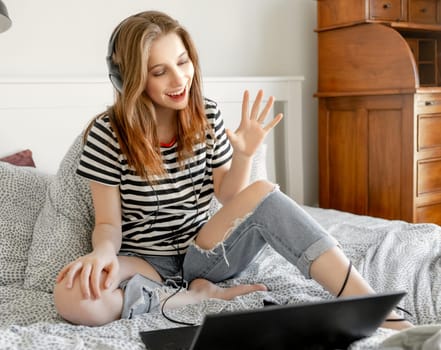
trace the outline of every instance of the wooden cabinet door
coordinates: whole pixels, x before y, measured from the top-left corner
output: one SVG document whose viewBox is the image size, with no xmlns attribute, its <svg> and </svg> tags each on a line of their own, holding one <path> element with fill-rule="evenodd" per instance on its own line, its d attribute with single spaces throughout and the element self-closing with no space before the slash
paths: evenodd
<svg viewBox="0 0 441 350">
<path fill-rule="evenodd" d="M 320 101 L 321 107 L 319 130 L 320 128 L 320 206 L 360 214 L 367 214 L 367 173 L 368 169 L 366 148 L 367 144 L 367 120 L 362 111 L 341 106 L 338 99 L 327 99 Z"/>
<path fill-rule="evenodd" d="M 333 208 L 358 214 L 394 219 L 413 221 L 414 188 L 413 135 L 413 114 L 411 101 L 413 97 L 406 98 L 402 96 L 384 96 L 326 98 L 320 100 L 319 123 L 320 194 L 320 207 Z"/>
<path fill-rule="evenodd" d="M 403 151 L 401 143 L 403 126 L 402 123 L 402 110 L 399 108 L 386 108 L 378 106 L 366 111 L 366 115 L 369 125 L 369 135 L 367 148 L 369 168 L 368 173 L 368 215 L 379 217 L 386 217 L 390 219 L 397 219 L 401 218 L 401 210 L 402 186 L 405 186 L 403 178 Z"/>
<path fill-rule="evenodd" d="M 402 0 L 370 0 L 369 4 L 370 8 L 370 18 L 375 20 L 396 21 L 406 21 L 405 12 L 405 7 Z"/>
</svg>

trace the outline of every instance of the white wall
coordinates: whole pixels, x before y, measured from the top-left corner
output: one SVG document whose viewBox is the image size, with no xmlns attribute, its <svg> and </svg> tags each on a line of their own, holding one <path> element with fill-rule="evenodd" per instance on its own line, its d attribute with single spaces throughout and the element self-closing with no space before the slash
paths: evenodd
<svg viewBox="0 0 441 350">
<path fill-rule="evenodd" d="M 232 76 L 237 75 L 252 76 L 279 75 L 304 76 L 303 93 L 303 118 L 305 175 L 305 203 L 314 205 L 317 201 L 317 102 L 313 97 L 316 87 L 316 35 L 314 31 L 316 20 L 316 2 L 309 0 L 142 0 L 135 1 L 111 0 L 80 0 L 74 1 L 52 0 L 5 0 L 13 25 L 9 31 L 0 34 L 0 78 L 76 77 L 106 77 L 106 68 L 104 59 L 107 49 L 107 41 L 113 28 L 124 18 L 134 13 L 148 9 L 162 10 L 177 18 L 191 33 L 199 50 L 203 74 L 207 76 Z"/>
</svg>

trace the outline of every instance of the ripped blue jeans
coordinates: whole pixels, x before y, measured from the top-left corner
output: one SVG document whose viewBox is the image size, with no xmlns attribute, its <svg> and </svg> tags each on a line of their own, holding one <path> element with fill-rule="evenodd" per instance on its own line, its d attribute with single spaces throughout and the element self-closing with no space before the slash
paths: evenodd
<svg viewBox="0 0 441 350">
<path fill-rule="evenodd" d="M 234 277 L 245 270 L 266 244 L 268 244 L 288 261 L 297 267 L 306 278 L 310 278 L 310 267 L 313 261 L 326 251 L 337 245 L 336 240 L 325 231 L 312 217 L 290 198 L 277 189 L 266 196 L 250 214 L 234 223 L 231 231 L 224 242 L 220 243 L 211 250 L 204 250 L 194 244 L 189 247 L 185 255 L 180 257 L 142 257 L 154 267 L 165 281 L 179 278 L 182 266 L 184 280 L 190 282 L 197 278 L 203 278 L 216 283 Z M 144 287 L 151 290 L 157 287 L 159 283 L 155 282 Z M 150 305 L 148 309 L 152 310 L 156 308 Z"/>
<path fill-rule="evenodd" d="M 204 278 L 214 282 L 219 282 L 233 277 L 243 271 L 258 254 L 267 243 L 287 260 L 298 268 L 306 278 L 310 278 L 309 272 L 311 263 L 329 248 L 336 246 L 337 242 L 308 214 L 298 205 L 287 196 L 276 189 L 268 194 L 255 209 L 252 213 L 246 216 L 232 231 L 225 241 L 219 244 L 213 249 L 209 251 L 205 251 L 194 245 L 190 246 L 184 259 L 183 265 L 184 271 L 184 277 L 188 282 L 196 278 Z"/>
</svg>

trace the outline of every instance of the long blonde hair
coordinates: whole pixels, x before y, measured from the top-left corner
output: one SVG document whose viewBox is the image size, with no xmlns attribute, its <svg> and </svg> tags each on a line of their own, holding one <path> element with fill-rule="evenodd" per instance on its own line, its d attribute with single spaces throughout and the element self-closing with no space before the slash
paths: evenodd
<svg viewBox="0 0 441 350">
<path fill-rule="evenodd" d="M 193 146 L 198 143 L 206 141 L 206 133 L 210 128 L 205 113 L 199 60 L 195 46 L 188 32 L 175 20 L 162 12 L 154 11 L 145 11 L 129 17 L 120 23 L 115 30 L 116 34 L 112 58 L 113 63 L 118 66 L 123 82 L 121 92 L 115 91 L 115 103 L 96 118 L 108 115 L 113 129 L 117 137 L 121 150 L 127 159 L 128 165 L 134 168 L 137 174 L 146 179 L 152 175 L 165 174 L 162 160 L 156 126 L 156 116 L 154 104 L 146 92 L 146 88 L 148 76 L 148 63 L 151 45 L 157 38 L 170 33 L 176 33 L 181 39 L 194 66 L 194 74 L 192 83 L 189 93 L 189 104 L 183 109 L 178 111 L 177 130 L 176 139 L 177 143 L 178 159 L 181 162 L 193 154 Z"/>
</svg>

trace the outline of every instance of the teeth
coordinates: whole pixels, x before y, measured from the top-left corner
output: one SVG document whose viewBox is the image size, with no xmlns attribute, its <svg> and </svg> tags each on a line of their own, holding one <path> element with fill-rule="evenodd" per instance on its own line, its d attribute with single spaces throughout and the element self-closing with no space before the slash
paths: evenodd
<svg viewBox="0 0 441 350">
<path fill-rule="evenodd" d="M 168 93 L 169 96 L 177 96 L 182 94 L 185 90 L 184 88 L 182 91 L 173 93 Z"/>
</svg>

